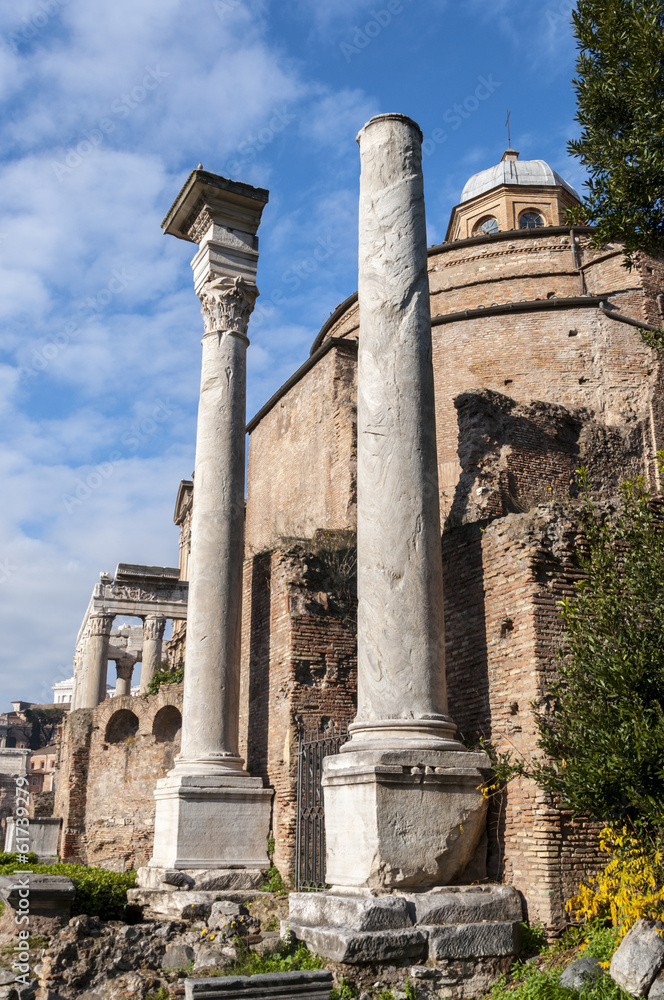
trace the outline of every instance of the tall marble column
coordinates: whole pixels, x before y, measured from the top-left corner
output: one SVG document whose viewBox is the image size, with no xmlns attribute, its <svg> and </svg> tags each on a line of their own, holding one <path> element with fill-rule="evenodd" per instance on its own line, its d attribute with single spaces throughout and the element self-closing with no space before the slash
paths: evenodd
<svg viewBox="0 0 664 1000">
<path fill-rule="evenodd" d="M 131 696 L 131 684 L 135 662 L 131 657 L 126 659 L 116 660 L 116 671 L 117 675 L 115 693 L 115 697 Z"/>
<path fill-rule="evenodd" d="M 272 792 L 245 771 L 238 750 L 244 495 L 247 325 L 258 293 L 255 281 L 258 254 L 256 233 L 268 192 L 228 180 L 198 169 L 191 175 L 163 224 L 165 232 L 201 245 L 192 262 L 195 289 L 201 300 L 204 328 L 194 481 L 181 751 L 171 772 L 157 784 L 154 850 L 150 869 L 184 868 L 194 873 L 212 869 L 232 869 L 232 884 L 239 889 L 238 878 L 251 887 L 261 882 L 260 870 L 268 865 L 267 846 Z M 146 884 L 155 884 L 147 875 Z"/>
<path fill-rule="evenodd" d="M 447 714 L 444 650 L 443 586 L 426 234 L 419 126 L 404 115 L 388 114 L 372 119 L 358 135 L 361 158 L 359 255 L 358 456 L 358 712 L 342 754 L 325 760 L 327 879 L 335 887 L 379 892 L 401 887 L 427 888 L 456 878 L 472 858 L 483 828 L 485 805 L 478 789 L 486 757 L 468 753 L 454 738 L 456 727 Z M 352 816 L 360 833 L 348 837 L 348 817 Z"/>
<path fill-rule="evenodd" d="M 87 626 L 87 635 L 78 675 L 75 686 L 75 700 L 74 709 L 85 708 L 95 708 L 106 696 L 107 664 L 109 641 L 114 615 L 101 613 L 89 616 Z"/>
<path fill-rule="evenodd" d="M 142 665 L 141 669 L 139 694 L 146 694 L 155 671 L 161 660 L 162 650 L 162 644 L 166 620 L 162 615 L 149 615 L 144 619 L 143 632 Z"/>
</svg>

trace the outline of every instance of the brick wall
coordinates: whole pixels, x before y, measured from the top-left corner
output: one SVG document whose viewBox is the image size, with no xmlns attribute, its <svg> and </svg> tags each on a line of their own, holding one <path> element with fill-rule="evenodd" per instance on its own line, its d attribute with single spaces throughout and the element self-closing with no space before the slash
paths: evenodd
<svg viewBox="0 0 664 1000">
<path fill-rule="evenodd" d="M 180 743 L 178 724 L 182 705 L 182 685 L 167 685 L 154 696 L 108 699 L 94 710 L 78 710 L 66 719 L 63 725 L 56 771 L 55 815 L 64 817 L 60 853 L 63 859 L 119 870 L 145 865 L 152 855 L 155 807 L 153 794 L 156 782 L 172 768 Z"/>
<path fill-rule="evenodd" d="M 252 774 L 260 774 L 275 791 L 273 807 L 273 835 L 275 839 L 275 863 L 283 874 L 292 877 L 295 861 L 295 841 L 298 732 L 353 720 L 356 702 L 356 637 L 353 550 L 344 545 L 346 538 L 319 532 L 312 543 L 258 555 L 245 561 L 244 586 L 240 749 Z"/>
<path fill-rule="evenodd" d="M 335 346 L 295 385 L 281 398 L 250 434 L 249 445 L 245 544 L 247 555 L 271 547 L 281 538 L 310 538 L 318 528 L 330 530 L 353 527 L 356 515 L 355 478 L 356 374 L 356 352 L 351 344 Z"/>
<path fill-rule="evenodd" d="M 538 508 L 530 512 L 497 519 L 483 527 L 478 523 L 451 528 L 443 537 L 446 596 L 446 647 L 449 709 L 463 739 L 472 745 L 483 735 L 500 751 L 529 759 L 536 749 L 537 735 L 530 703 L 541 704 L 555 677 L 558 650 L 564 641 L 564 627 L 555 603 L 570 593 L 580 574 L 575 557 L 576 527 L 567 514 Z M 489 820 L 488 877 L 515 885 L 525 896 L 530 920 L 540 919 L 551 929 L 559 929 L 565 922 L 564 902 L 577 890 L 580 878 L 601 866 L 595 825 L 573 818 L 530 780 L 517 779 L 492 799 Z"/>
</svg>

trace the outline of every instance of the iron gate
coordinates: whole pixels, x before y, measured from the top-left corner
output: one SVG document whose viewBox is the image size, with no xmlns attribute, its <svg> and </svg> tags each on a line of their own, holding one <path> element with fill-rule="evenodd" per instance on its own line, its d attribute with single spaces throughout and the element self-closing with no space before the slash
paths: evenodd
<svg viewBox="0 0 664 1000">
<path fill-rule="evenodd" d="M 347 723 L 323 731 L 300 732 L 298 743 L 297 816 L 296 835 L 296 887 L 298 891 L 305 889 L 313 890 L 325 888 L 325 849 L 324 806 L 322 782 L 323 759 L 329 755 L 338 753 L 341 747 L 349 739 Z"/>
</svg>

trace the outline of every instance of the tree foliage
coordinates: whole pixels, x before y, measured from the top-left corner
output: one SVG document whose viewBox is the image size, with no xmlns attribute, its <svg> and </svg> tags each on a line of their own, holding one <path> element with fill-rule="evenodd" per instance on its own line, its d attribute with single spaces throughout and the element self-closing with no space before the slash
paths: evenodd
<svg viewBox="0 0 664 1000">
<path fill-rule="evenodd" d="M 539 746 L 547 756 L 523 769 L 543 787 L 562 796 L 564 802 L 577 813 L 608 821 L 630 820 L 660 830 L 664 813 L 664 562 L 664 511 L 660 503 L 653 501 L 642 477 L 623 484 L 620 509 L 610 518 L 593 502 L 585 469 L 580 471 L 583 501 L 583 526 L 588 551 L 581 557 L 585 575 L 574 597 L 561 601 L 561 612 L 568 628 L 568 637 L 550 710 L 538 713 Z"/>
<path fill-rule="evenodd" d="M 631 266 L 635 252 L 641 250 L 656 257 L 664 251 L 664 7 L 661 0 L 579 0 L 572 15 L 574 30 L 579 48 L 574 84 L 578 105 L 577 121 L 582 127 L 581 136 L 567 145 L 569 149 L 589 170 L 588 197 L 578 221 L 588 221 L 595 225 L 594 243 L 599 246 L 611 241 L 623 241 L 627 264 Z"/>
</svg>

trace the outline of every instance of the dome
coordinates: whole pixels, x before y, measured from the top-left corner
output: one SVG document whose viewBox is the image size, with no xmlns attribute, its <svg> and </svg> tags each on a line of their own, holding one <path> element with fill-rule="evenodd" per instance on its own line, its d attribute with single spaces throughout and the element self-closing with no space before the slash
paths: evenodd
<svg viewBox="0 0 664 1000">
<path fill-rule="evenodd" d="M 517 151 L 507 150 L 501 162 L 470 177 L 463 189 L 460 203 L 468 201 L 501 185 L 513 185 L 546 187 L 561 186 L 580 202 L 582 198 L 570 185 L 543 160 L 533 160 L 519 161 Z"/>
</svg>

